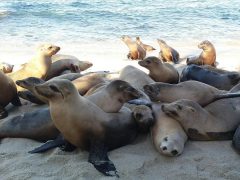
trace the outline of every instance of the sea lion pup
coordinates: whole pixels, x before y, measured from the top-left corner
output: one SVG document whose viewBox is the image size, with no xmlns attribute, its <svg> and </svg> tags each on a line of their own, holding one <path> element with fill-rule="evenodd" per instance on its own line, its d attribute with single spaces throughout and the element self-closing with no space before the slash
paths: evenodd
<svg viewBox="0 0 240 180">
<path fill-rule="evenodd" d="M 197 57 L 191 58 L 187 58 L 187 62 L 186 60 L 187 65 L 193 64 L 200 65 L 207 65 L 216 66 L 216 53 L 214 45 L 209 41 L 207 40 L 203 41 L 198 45 L 198 49 L 199 48 L 203 50 L 199 56 Z"/>
<path fill-rule="evenodd" d="M 0 70 L 2 70 L 5 74 L 10 73 L 13 71 L 13 67 L 15 66 L 4 62 L 0 62 Z"/>
<path fill-rule="evenodd" d="M 136 60 L 138 59 L 143 60 L 145 58 L 146 54 L 146 52 L 144 48 L 135 42 L 128 36 L 125 35 L 121 37 L 122 41 L 128 46 L 129 50 L 129 52 L 127 56 L 128 59 Z"/>
<path fill-rule="evenodd" d="M 232 142 L 233 147 L 239 154 L 240 152 L 240 126 L 238 126 L 238 127 L 234 134 Z"/>
<path fill-rule="evenodd" d="M 140 41 L 140 37 L 136 37 L 136 43 L 143 47 L 147 52 L 149 52 L 157 49 L 155 49 L 155 48 L 149 45 L 143 44 L 141 40 Z"/>
<path fill-rule="evenodd" d="M 17 91 L 16 86 L 12 79 L 7 76 L 0 70 L 0 119 L 2 119 L 8 116 L 8 112 L 3 108 L 11 102 L 12 104 L 16 106 L 20 106 L 21 104 L 20 100 L 17 94 Z"/>
<path fill-rule="evenodd" d="M 169 104 L 162 105 L 162 111 L 167 115 L 173 118 L 179 122 L 182 126 L 190 139 L 195 140 L 228 140 L 232 139 L 235 131 L 240 122 L 239 118 L 240 114 L 239 98 L 233 98 L 229 99 L 224 99 L 214 102 L 203 108 L 197 103 L 193 101 L 184 99 L 179 100 Z"/>
<path fill-rule="evenodd" d="M 44 142 L 48 140 L 57 138 L 59 134 L 59 132 L 54 125 L 51 119 L 49 108 L 41 108 L 32 112 L 28 112 L 9 118 L 3 119 L 5 120 L 0 121 L 0 139 L 8 137 L 9 138 L 27 138 L 36 140 L 42 142 Z"/>
<path fill-rule="evenodd" d="M 74 146 L 89 150 L 89 162 L 93 164 L 97 170 L 108 176 L 115 176 L 117 175 L 115 166 L 109 159 L 107 155 L 107 151 L 128 144 L 134 140 L 136 136 L 136 132 L 135 123 L 132 119 L 130 110 L 118 113 L 106 113 L 96 105 L 79 94 L 77 90 L 71 82 L 67 80 L 54 80 L 35 87 L 37 92 L 49 99 L 50 112 L 53 121 L 58 130 L 62 133 L 63 137 Z"/>
<path fill-rule="evenodd" d="M 149 75 L 154 81 L 159 82 L 171 83 L 174 84 L 179 82 L 179 76 L 178 72 L 174 67 L 174 66 L 168 63 L 166 63 L 162 62 L 159 58 L 152 56 L 146 58 L 145 59 L 138 62 L 139 65 L 148 69 L 149 71 Z"/>
<path fill-rule="evenodd" d="M 222 73 L 213 72 L 201 67 L 202 66 L 192 65 L 194 64 L 187 66 L 182 72 L 180 80 L 181 82 L 189 80 L 194 80 L 202 82 L 208 84 L 221 90 L 229 90 L 234 86 L 240 82 L 240 74 L 236 72 Z"/>
<path fill-rule="evenodd" d="M 168 116 L 164 113 L 162 112 L 161 108 L 162 104 L 160 103 L 154 103 L 152 106 L 156 118 L 156 122 L 155 123 L 151 129 L 151 132 L 153 143 L 157 151 L 163 155 L 170 156 L 176 156 L 181 155 L 184 149 L 184 146 L 187 140 L 187 136 L 180 124 L 174 119 Z"/>
<path fill-rule="evenodd" d="M 164 40 L 158 39 L 157 40 L 157 41 L 159 45 L 161 50 L 160 50 L 159 54 L 159 58 L 165 62 L 174 62 L 175 64 L 179 62 L 179 53 L 174 49 L 168 45 L 167 44 Z"/>
<path fill-rule="evenodd" d="M 19 70 L 15 72 L 9 74 L 9 77 L 13 79 L 14 82 L 18 81 L 16 80 L 21 80 L 30 77 L 35 77 L 43 79 L 45 79 L 49 69 L 51 66 L 51 56 L 57 53 L 60 49 L 60 47 L 50 44 L 44 44 L 39 47 L 35 56 Z M 17 90 L 20 91 L 24 89 L 18 86 L 17 85 Z"/>
<path fill-rule="evenodd" d="M 76 58 L 77 57 L 65 55 L 59 55 L 57 54 L 52 57 L 52 64 L 50 69 L 47 75 L 46 80 L 48 80 L 54 77 L 58 76 L 63 72 L 66 70 L 70 70 L 73 73 L 75 73 L 83 71 L 89 68 L 93 65 L 91 62 L 87 61 L 81 61 Z"/>
</svg>

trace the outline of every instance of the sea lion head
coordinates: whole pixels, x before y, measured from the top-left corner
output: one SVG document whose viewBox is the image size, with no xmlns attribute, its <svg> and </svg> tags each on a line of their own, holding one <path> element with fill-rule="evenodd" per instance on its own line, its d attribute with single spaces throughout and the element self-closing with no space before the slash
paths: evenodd
<svg viewBox="0 0 240 180">
<path fill-rule="evenodd" d="M 122 35 L 124 36 L 121 36 L 121 40 L 124 42 L 126 42 L 131 41 L 131 40 L 130 36 L 126 35 Z"/>
<path fill-rule="evenodd" d="M 58 46 L 56 46 L 52 44 L 43 44 L 39 46 L 37 50 L 38 52 L 39 53 L 44 55 L 47 56 L 51 57 L 51 56 L 56 54 L 60 49 L 60 47 Z"/>
<path fill-rule="evenodd" d="M 39 85 L 36 85 L 35 88 L 36 92 L 40 95 L 51 101 L 52 100 L 64 100 L 71 96 L 75 94 L 79 94 L 77 90 L 71 81 L 62 79 L 54 79 Z"/>
<path fill-rule="evenodd" d="M 150 127 L 154 124 L 155 120 L 154 115 L 151 108 L 149 106 L 143 105 L 138 105 L 134 107 L 132 111 L 133 112 L 133 116 L 137 124 L 138 128 L 139 131 L 143 133 L 149 132 Z"/>
<path fill-rule="evenodd" d="M 177 101 L 176 101 L 172 103 L 167 104 L 163 104 L 161 107 L 162 111 L 167 115 L 173 118 L 180 120 L 183 118 L 193 117 L 197 117 L 198 115 L 197 113 L 196 106 L 201 106 L 196 103 L 190 100 L 182 99 Z"/>
<path fill-rule="evenodd" d="M 198 43 L 198 48 L 200 49 L 204 49 L 202 50 L 206 51 L 210 49 L 212 49 L 212 45 L 213 46 L 211 42 L 207 40 L 202 41 L 199 45 Z"/>
<path fill-rule="evenodd" d="M 167 45 L 165 41 L 161 39 L 157 39 L 157 41 L 160 47 L 165 47 Z"/>
<path fill-rule="evenodd" d="M 22 80 L 17 80 L 16 83 L 17 85 L 23 88 L 28 89 L 29 89 L 35 86 L 36 85 L 43 84 L 45 81 L 39 78 L 34 77 L 30 77 Z"/>
<path fill-rule="evenodd" d="M 141 44 L 141 41 L 139 36 L 136 37 L 136 42 L 139 44 Z"/>
<path fill-rule="evenodd" d="M 0 70 L 1 70 L 5 73 L 11 73 L 13 70 L 14 65 L 13 65 L 3 62 L 4 63 L 0 63 Z"/>
<path fill-rule="evenodd" d="M 161 61 L 159 58 L 158 58 L 154 56 L 149 56 L 151 57 L 148 57 L 143 60 L 138 61 L 138 64 L 141 66 L 149 69 L 150 67 L 154 67 L 162 62 Z"/>
<path fill-rule="evenodd" d="M 170 135 L 165 137 L 160 140 L 159 147 L 158 147 L 161 153 L 167 156 L 180 156 L 178 155 L 182 154 L 184 147 L 184 143 L 182 143 L 177 139 L 179 138 L 173 137 Z"/>
<path fill-rule="evenodd" d="M 92 63 L 88 61 L 81 61 L 78 65 L 79 69 L 82 71 L 83 71 L 93 66 L 93 63 Z"/>
<path fill-rule="evenodd" d="M 120 102 L 126 102 L 130 100 L 140 98 L 142 95 L 139 91 L 132 87 L 128 82 L 120 80 L 115 80 L 108 84 L 106 88 L 108 92 L 115 96 L 118 96 Z"/>
<path fill-rule="evenodd" d="M 160 92 L 160 89 L 158 85 L 158 83 L 152 83 L 147 85 L 146 85 L 143 87 L 144 91 L 149 97 L 152 101 L 157 101 L 156 98 L 157 100 Z"/>
</svg>

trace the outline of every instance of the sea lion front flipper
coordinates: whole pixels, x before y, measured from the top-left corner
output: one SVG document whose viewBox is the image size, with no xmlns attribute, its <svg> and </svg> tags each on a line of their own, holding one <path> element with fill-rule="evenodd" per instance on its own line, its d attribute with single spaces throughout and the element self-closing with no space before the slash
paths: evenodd
<svg viewBox="0 0 240 180">
<path fill-rule="evenodd" d="M 235 132 L 233 137 L 232 144 L 234 149 L 239 153 L 240 153 L 240 125 Z"/>
<path fill-rule="evenodd" d="M 111 160 L 109 160 L 107 153 L 107 148 L 104 144 L 104 143 L 98 140 L 92 140 L 91 143 L 89 154 L 88 162 L 89 162 L 94 165 L 95 168 L 100 172 L 107 176 L 115 176 L 119 177 L 119 176 L 115 167 Z"/>
<path fill-rule="evenodd" d="M 32 154 L 35 153 L 42 153 L 47 151 L 56 147 L 59 147 L 62 151 L 66 151 L 69 152 L 73 151 L 76 147 L 74 146 L 64 139 L 62 135 L 61 134 L 54 140 L 52 140 L 48 141 L 39 147 L 38 147 L 31 151 L 28 152 Z"/>
<path fill-rule="evenodd" d="M 28 91 L 19 91 L 18 93 L 19 97 L 20 97 L 33 103 L 40 105 L 45 104 L 44 102 L 39 99 L 35 96 L 34 95 L 32 92 Z"/>
<path fill-rule="evenodd" d="M 21 106 L 22 105 L 18 95 L 17 95 L 12 99 L 11 103 L 15 106 Z"/>
<path fill-rule="evenodd" d="M 7 117 L 8 116 L 8 112 L 2 107 L 0 105 L 0 119 L 3 119 Z"/>
<path fill-rule="evenodd" d="M 151 108 L 152 104 L 151 101 L 149 101 L 145 99 L 134 99 L 127 102 L 130 104 L 140 105 L 144 105 L 147 106 Z"/>
</svg>

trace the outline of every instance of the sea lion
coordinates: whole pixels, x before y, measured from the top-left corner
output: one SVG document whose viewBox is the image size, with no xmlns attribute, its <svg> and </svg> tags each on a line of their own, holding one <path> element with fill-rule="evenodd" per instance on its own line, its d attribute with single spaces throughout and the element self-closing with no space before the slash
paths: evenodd
<svg viewBox="0 0 240 180">
<path fill-rule="evenodd" d="M 182 126 L 190 139 L 195 140 L 228 140 L 232 139 L 235 131 L 240 122 L 239 115 L 240 117 L 240 109 L 239 98 L 233 98 L 229 99 L 224 99 L 216 101 L 210 104 L 203 108 L 197 103 L 193 101 L 184 99 L 179 100 L 169 104 L 162 105 L 162 111 L 167 115 L 173 118 L 179 122 Z"/>
<path fill-rule="evenodd" d="M 179 82 L 179 76 L 178 72 L 172 64 L 162 62 L 159 58 L 152 56 L 149 57 L 145 58 L 145 59 L 138 62 L 139 65 L 148 69 L 149 71 L 149 75 L 154 81 L 159 82 L 172 83 L 174 84 Z"/>
<path fill-rule="evenodd" d="M 59 75 L 66 70 L 70 70 L 73 73 L 78 73 L 85 70 L 89 68 L 93 65 L 91 62 L 87 61 L 81 61 L 76 58 L 77 57 L 65 55 L 61 55 L 55 54 L 57 55 L 52 56 L 52 64 L 50 69 L 47 75 L 46 80 L 48 80 Z"/>
<path fill-rule="evenodd" d="M 118 113 L 106 113 L 95 104 L 80 95 L 74 85 L 69 80 L 54 80 L 35 87 L 37 92 L 41 95 L 46 97 L 49 101 L 51 117 L 56 127 L 62 134 L 64 138 L 74 146 L 89 150 L 89 162 L 93 164 L 97 170 L 108 176 L 115 176 L 117 175 L 115 166 L 109 159 L 107 155 L 107 151 L 128 144 L 134 140 L 136 136 L 135 122 L 132 120 L 131 111 L 126 111 Z"/>
<path fill-rule="evenodd" d="M 128 59 L 136 60 L 138 59 L 143 60 L 145 58 L 146 54 L 146 52 L 144 48 L 135 42 L 128 36 L 125 35 L 121 37 L 122 41 L 128 46 L 129 50 L 129 54 L 127 56 Z"/>
<path fill-rule="evenodd" d="M 157 41 L 159 45 L 161 50 L 160 50 L 159 54 L 159 58 L 165 62 L 174 62 L 175 64 L 179 62 L 179 53 L 174 49 L 167 44 L 164 40 L 158 39 L 157 40 Z"/>
<path fill-rule="evenodd" d="M 234 86 L 240 82 L 240 74 L 236 72 L 223 73 L 219 73 L 212 71 L 209 70 L 193 64 L 188 66 L 182 71 L 182 72 L 180 80 L 181 82 L 189 80 L 194 80 L 202 82 L 208 84 L 221 90 L 229 90 Z"/>
<path fill-rule="evenodd" d="M 226 91 L 222 91 L 216 88 L 206 84 L 196 81 L 189 80 L 191 81 L 187 81 L 176 84 L 161 83 L 161 82 L 154 83 L 147 85 L 144 86 L 144 92 L 149 96 L 152 101 L 159 101 L 169 103 L 173 102 L 180 99 L 188 99 L 197 102 L 201 105 L 203 105 L 207 104 L 217 97 L 219 95 L 228 93 Z"/>
<path fill-rule="evenodd" d="M 46 98 L 40 96 L 36 93 L 34 88 L 36 84 L 39 84 L 44 82 L 46 82 L 38 78 L 31 77 L 23 80 L 20 80 L 16 81 L 17 84 L 23 88 L 24 88 L 30 91 L 26 91 L 18 92 L 18 93 L 20 97 L 29 101 L 33 103 L 40 104 L 44 104 L 49 102 L 45 99 Z M 102 83 L 107 81 L 106 79 L 97 73 L 90 73 L 92 74 L 85 75 L 73 80 L 73 82 L 75 86 L 78 90 L 81 95 L 84 95 L 90 89 L 94 86 L 98 84 L 98 83 Z M 52 80 L 59 79 L 70 79 L 68 75 L 64 75 L 53 78 L 52 79 Z"/>
<path fill-rule="evenodd" d="M 0 119 L 2 119 L 8 116 L 8 112 L 3 108 L 11 102 L 12 104 L 16 106 L 20 106 L 21 104 L 20 100 L 17 94 L 17 91 L 16 86 L 12 79 L 10 78 L 6 75 L 0 70 L 0 85 L 1 83 L 0 90 Z"/>
<path fill-rule="evenodd" d="M 155 123 L 151 129 L 151 134 L 153 142 L 154 145 L 157 151 L 162 154 L 168 156 L 176 156 L 181 155 L 184 149 L 184 146 L 187 140 L 187 136 L 180 124 L 174 119 L 168 116 L 164 113 L 162 112 L 161 108 L 162 104 L 160 103 L 154 103 L 152 106 L 156 118 L 156 122 Z"/>
<path fill-rule="evenodd" d="M 148 52 L 155 50 L 157 50 L 155 48 L 149 45 L 143 44 L 141 40 L 140 41 L 140 37 L 136 37 L 136 43 L 140 45 L 142 47 Z"/>
<path fill-rule="evenodd" d="M 9 74 L 9 77 L 13 79 L 14 82 L 18 81 L 16 80 L 21 80 L 30 77 L 35 77 L 43 79 L 45 79 L 49 69 L 50 69 L 51 65 L 51 56 L 57 53 L 60 49 L 60 47 L 50 44 L 44 44 L 39 47 L 35 56 L 26 64 L 19 70 L 15 72 Z M 18 86 L 17 85 L 17 90 L 20 91 L 24 89 Z"/>
<path fill-rule="evenodd" d="M 5 120 L 0 121 L 0 138 L 27 138 L 32 139 L 43 142 L 49 140 L 57 138 L 59 134 L 59 132 L 54 125 L 51 118 L 49 108 L 44 108 L 40 107 L 42 108 L 36 110 L 32 112 L 28 112 L 9 118 L 3 119 Z"/>
<path fill-rule="evenodd" d="M 0 62 L 0 70 L 2 70 L 5 74 L 10 73 L 13 71 L 13 67 L 15 66 L 4 62 Z"/>
<path fill-rule="evenodd" d="M 200 65 L 207 65 L 216 66 L 216 51 L 214 46 L 210 41 L 206 40 L 204 41 L 203 41 L 198 45 L 198 49 L 199 48 L 203 50 L 199 56 L 197 57 L 191 58 L 187 58 L 187 62 L 186 60 L 187 65 L 193 64 Z"/>
</svg>

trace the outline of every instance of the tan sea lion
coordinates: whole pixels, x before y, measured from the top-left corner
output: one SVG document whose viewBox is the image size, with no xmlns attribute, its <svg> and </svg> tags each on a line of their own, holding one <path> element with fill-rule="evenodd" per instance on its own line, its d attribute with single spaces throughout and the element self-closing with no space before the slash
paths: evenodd
<svg viewBox="0 0 240 180">
<path fill-rule="evenodd" d="M 152 101 L 159 101 L 169 103 L 173 102 L 180 99 L 188 99 L 197 102 L 201 105 L 203 106 L 210 103 L 211 102 L 219 95 L 225 94 L 228 92 L 226 91 L 222 91 L 209 85 L 196 81 L 195 81 L 189 80 L 191 81 L 187 81 L 176 84 L 161 83 L 161 82 L 154 83 L 144 86 L 144 90 L 147 95 L 149 96 Z"/>
<path fill-rule="evenodd" d="M 26 64 L 19 70 L 15 72 L 9 74 L 9 77 L 13 79 L 14 82 L 18 81 L 16 80 L 21 80 L 30 77 L 35 77 L 43 79 L 45 79 L 49 69 L 50 69 L 51 65 L 51 56 L 57 53 L 60 49 L 60 47 L 50 44 L 46 44 L 39 46 L 39 47 L 35 56 Z M 17 90 L 20 91 L 24 89 L 18 86 L 17 85 Z"/>
<path fill-rule="evenodd" d="M 152 56 L 149 57 L 145 58 L 145 59 L 138 62 L 139 65 L 148 69 L 149 71 L 149 75 L 154 81 L 159 82 L 171 83 L 174 84 L 179 82 L 179 76 L 178 72 L 172 64 L 162 62 L 159 58 Z"/>
<path fill-rule="evenodd" d="M 193 101 L 184 99 L 179 100 L 169 104 L 162 105 L 162 111 L 167 115 L 173 118 L 179 122 L 182 126 L 190 139 L 195 140 L 229 140 L 233 138 L 233 135 L 240 122 L 239 115 L 240 117 L 240 109 L 239 98 L 232 98 L 226 99 L 219 100 L 210 104 L 203 108 L 197 103 Z"/>
<path fill-rule="evenodd" d="M 197 57 L 191 58 L 187 58 L 187 62 L 186 60 L 187 65 L 193 64 L 200 65 L 207 65 L 216 66 L 216 51 L 214 46 L 210 41 L 206 40 L 204 41 L 203 41 L 198 45 L 198 49 L 199 48 L 203 50 L 199 56 Z"/>
<path fill-rule="evenodd" d="M 168 45 L 167 44 L 164 40 L 158 39 L 157 40 L 157 41 L 159 45 L 161 50 L 160 50 L 159 54 L 159 58 L 165 62 L 174 62 L 175 64 L 179 62 L 179 53 L 174 49 Z"/>
<path fill-rule="evenodd" d="M 46 80 L 48 80 L 59 75 L 66 70 L 70 70 L 73 73 L 75 73 L 83 71 L 89 68 L 93 65 L 91 62 L 87 61 L 81 61 L 76 58 L 77 57 L 66 55 L 61 55 L 55 54 L 57 55 L 52 56 L 52 64 L 47 76 Z"/>
<path fill-rule="evenodd" d="M 16 106 L 20 106 L 21 104 L 21 103 L 17 94 L 17 91 L 16 86 L 12 79 L 7 76 L 0 70 L 0 119 L 2 119 L 8 116 L 8 112 L 3 108 L 11 102 L 12 104 Z"/>
<path fill-rule="evenodd" d="M 156 121 L 151 130 L 151 132 L 153 143 L 157 151 L 162 154 L 168 156 L 176 156 L 181 155 L 184 149 L 184 146 L 187 140 L 187 136 L 180 124 L 174 119 L 168 116 L 164 113 L 162 112 L 161 108 L 162 104 L 160 103 L 155 103 L 152 105 L 156 120 Z"/>
<path fill-rule="evenodd" d="M 2 70 L 5 74 L 10 73 L 13 71 L 13 67 L 15 66 L 4 62 L 0 62 L 0 70 Z"/>
<path fill-rule="evenodd" d="M 136 60 L 138 59 L 143 60 L 145 58 L 146 54 L 146 52 L 144 48 L 135 42 L 128 36 L 124 35 L 126 36 L 122 36 L 121 38 L 124 43 L 128 46 L 129 50 L 129 54 L 127 55 L 128 59 Z"/>
<path fill-rule="evenodd" d="M 140 37 L 136 37 L 136 43 L 143 47 L 147 52 L 149 52 L 157 49 L 155 49 L 155 48 L 149 45 L 143 44 L 141 40 L 140 41 Z"/>
<path fill-rule="evenodd" d="M 89 162 L 93 164 L 97 170 L 108 176 L 116 176 L 116 169 L 112 162 L 108 159 L 107 153 L 108 149 L 113 149 L 127 144 L 131 142 L 135 139 L 136 135 L 135 122 L 132 120 L 130 111 L 117 113 L 107 113 L 87 99 L 81 96 L 71 82 L 67 80 L 54 80 L 35 87 L 38 93 L 49 99 L 51 117 L 55 125 L 63 135 L 64 138 L 74 146 L 89 150 Z"/>
</svg>

